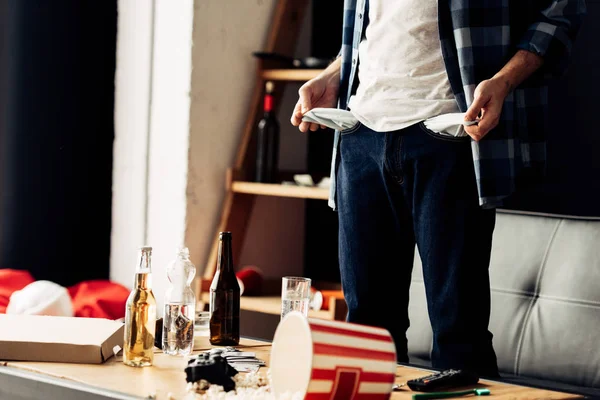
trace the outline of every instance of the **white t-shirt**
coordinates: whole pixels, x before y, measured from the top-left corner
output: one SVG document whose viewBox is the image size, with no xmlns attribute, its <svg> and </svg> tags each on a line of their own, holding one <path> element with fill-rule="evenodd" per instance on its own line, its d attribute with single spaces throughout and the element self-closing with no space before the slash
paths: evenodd
<svg viewBox="0 0 600 400">
<path fill-rule="evenodd" d="M 356 94 L 352 96 L 349 102 L 349 108 L 360 122 L 375 131 L 382 132 L 397 130 L 441 114 L 452 113 L 460 111 L 450 86 L 441 51 L 438 26 L 437 0 L 370 0 L 369 11 L 369 24 L 366 30 L 366 37 L 359 46 L 359 58 L 360 62 L 358 72 L 359 84 Z"/>
</svg>

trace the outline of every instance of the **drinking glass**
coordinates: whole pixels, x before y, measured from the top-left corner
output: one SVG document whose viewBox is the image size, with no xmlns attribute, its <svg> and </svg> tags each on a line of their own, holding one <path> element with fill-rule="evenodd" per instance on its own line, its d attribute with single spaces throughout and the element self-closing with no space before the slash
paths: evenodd
<svg viewBox="0 0 600 400">
<path fill-rule="evenodd" d="M 196 313 L 194 327 L 194 336 L 204 336 L 209 337 L 209 329 L 210 313 L 207 311 L 198 311 Z"/>
<path fill-rule="evenodd" d="M 282 278 L 282 304 L 281 319 L 283 319 L 288 312 L 295 311 L 299 311 L 306 317 L 308 316 L 311 280 L 310 278 L 287 276 Z"/>
</svg>

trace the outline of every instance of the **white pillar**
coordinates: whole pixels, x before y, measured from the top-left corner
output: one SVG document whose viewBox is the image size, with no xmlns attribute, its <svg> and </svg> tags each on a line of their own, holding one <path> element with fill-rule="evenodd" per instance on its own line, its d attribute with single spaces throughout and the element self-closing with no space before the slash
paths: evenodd
<svg viewBox="0 0 600 400">
<path fill-rule="evenodd" d="M 153 20 L 152 0 L 120 0 L 118 4 L 117 46 L 115 80 L 115 134 L 113 162 L 112 234 L 111 238 L 110 279 L 129 287 L 133 282 L 137 247 L 145 245 L 146 225 L 147 171 L 150 93 Z"/>
<path fill-rule="evenodd" d="M 160 306 L 168 283 L 166 273 L 166 266 L 176 255 L 175 251 L 178 246 L 185 245 L 184 241 L 186 225 L 186 199 L 189 139 L 190 92 L 192 61 L 193 0 L 156 0 L 155 17 L 152 93 L 150 128 L 147 243 L 153 247 L 154 293 Z M 163 315 L 161 308 L 157 315 Z"/>
<path fill-rule="evenodd" d="M 111 279 L 130 288 L 133 280 L 137 247 L 144 245 L 153 246 L 153 290 L 159 304 L 158 314 L 162 317 L 162 302 L 167 282 L 165 273 L 167 264 L 175 255 L 175 248 L 183 244 L 185 232 L 186 194 L 187 183 L 192 40 L 193 20 L 193 0 L 120 0 L 118 32 L 115 111 L 115 153 L 113 195 L 113 224 L 111 244 Z"/>
</svg>

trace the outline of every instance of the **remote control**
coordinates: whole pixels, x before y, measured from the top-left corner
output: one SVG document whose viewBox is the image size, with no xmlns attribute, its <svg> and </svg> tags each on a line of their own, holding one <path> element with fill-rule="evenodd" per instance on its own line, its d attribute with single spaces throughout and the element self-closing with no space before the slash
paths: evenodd
<svg viewBox="0 0 600 400">
<path fill-rule="evenodd" d="M 442 389 L 453 388 L 470 385 L 477 383 L 479 380 L 478 376 L 472 373 L 462 370 L 449 369 L 433 374 L 422 377 L 417 379 L 409 380 L 407 384 L 409 388 L 415 391 L 421 391 L 425 392 L 432 391 L 436 391 Z"/>
</svg>

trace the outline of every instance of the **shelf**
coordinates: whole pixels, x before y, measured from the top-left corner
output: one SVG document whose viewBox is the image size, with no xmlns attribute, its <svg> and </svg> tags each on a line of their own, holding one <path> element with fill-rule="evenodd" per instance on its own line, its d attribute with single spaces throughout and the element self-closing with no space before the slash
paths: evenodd
<svg viewBox="0 0 600 400">
<path fill-rule="evenodd" d="M 231 185 L 232 192 L 269 196 L 299 198 L 327 200 L 329 196 L 329 188 L 310 187 L 276 184 L 267 184 L 250 182 L 234 181 Z"/>
<path fill-rule="evenodd" d="M 237 237 L 232 246 L 233 259 L 240 259 L 249 232 L 248 227 L 251 221 L 251 216 L 256 203 L 256 196 L 270 196 L 284 198 L 327 200 L 329 196 L 329 188 L 303 187 L 295 185 L 263 184 L 254 183 L 250 173 L 256 168 L 256 128 L 263 113 L 265 82 L 272 81 L 278 87 L 273 97 L 273 106 L 276 110 L 282 102 L 285 89 L 288 84 L 297 85 L 313 79 L 323 72 L 322 65 L 317 68 L 294 68 L 293 64 L 274 58 L 256 60 L 257 71 L 252 76 L 254 89 L 249 100 L 245 124 L 239 135 L 237 151 L 233 163 L 228 170 L 225 182 L 226 193 L 221 205 L 221 213 L 216 231 L 211 236 L 212 245 L 202 274 L 204 278 L 211 280 L 214 276 L 218 258 L 218 241 L 214 239 L 219 232 L 230 231 Z M 294 54 L 306 15 L 310 12 L 310 0 L 276 0 L 272 19 L 269 23 L 264 48 L 258 50 L 262 53 L 289 56 Z M 340 299 L 331 297 L 335 302 L 334 307 L 327 307 L 338 320 L 344 319 L 347 307 Z M 285 175 L 293 171 L 278 171 L 278 182 L 292 181 Z M 260 303 L 260 308 L 273 307 L 272 303 L 263 299 Z M 260 292 L 265 296 L 276 296 L 278 292 Z M 279 304 L 276 302 L 273 314 L 279 313 Z M 197 279 L 196 286 L 204 286 L 203 281 Z M 279 295 L 281 282 L 278 283 Z"/>
<path fill-rule="evenodd" d="M 281 298 L 278 296 L 241 296 L 240 301 L 240 308 L 243 310 L 257 312 L 274 315 L 281 315 Z M 334 319 L 334 312 L 331 310 L 309 310 L 309 318 L 332 320 Z M 205 304 L 209 304 L 209 293 L 202 293 L 202 300 Z"/>
<path fill-rule="evenodd" d="M 262 71 L 261 76 L 264 80 L 285 81 L 307 81 L 315 77 L 324 70 L 318 69 L 269 69 Z"/>
</svg>

